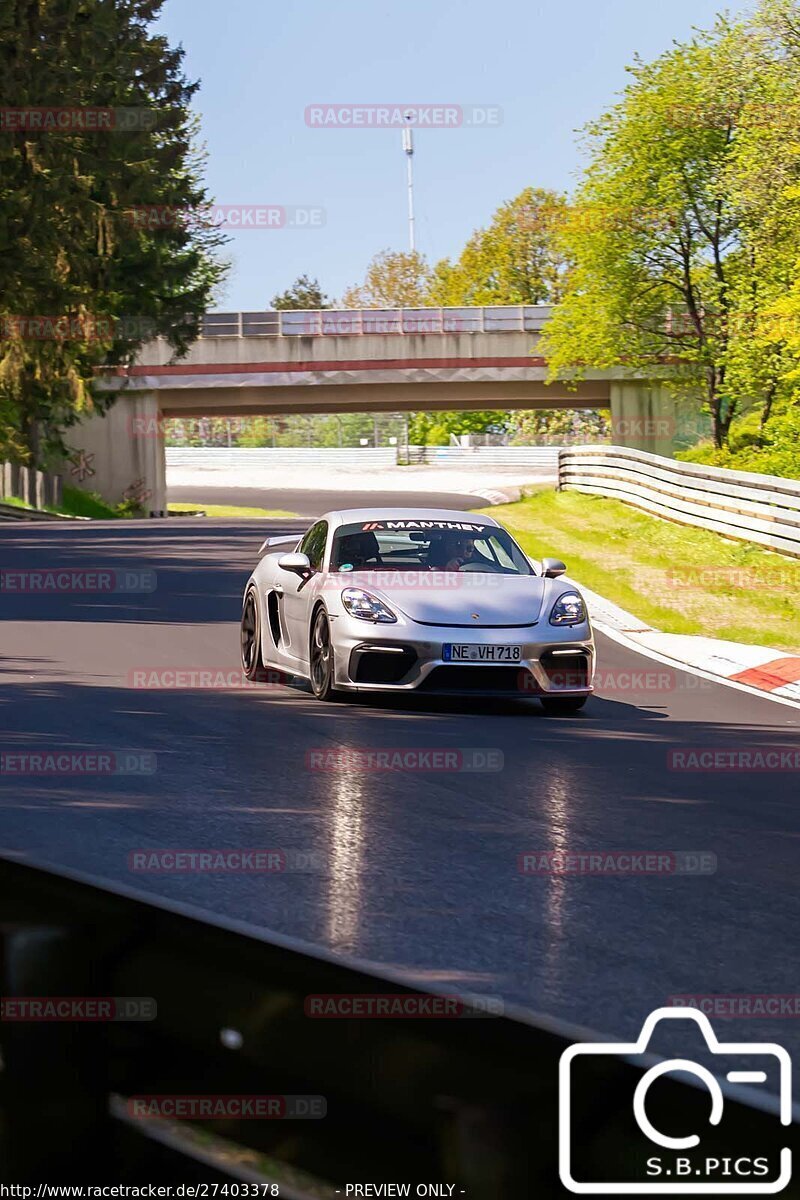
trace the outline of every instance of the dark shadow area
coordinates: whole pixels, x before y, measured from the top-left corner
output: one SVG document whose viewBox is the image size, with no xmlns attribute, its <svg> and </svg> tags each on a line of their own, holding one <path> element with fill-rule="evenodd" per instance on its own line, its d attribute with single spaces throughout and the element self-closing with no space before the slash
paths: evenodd
<svg viewBox="0 0 800 1200">
<path fill-rule="evenodd" d="M 51 683 L 0 684 L 5 751 L 114 751 L 130 768 L 122 773 L 60 777 L 3 771 L 0 779 L 1 847 L 30 861 L 51 861 L 187 903 L 198 911 L 226 914 L 327 947 L 501 996 L 557 1016 L 625 1033 L 672 994 L 791 993 L 796 987 L 788 954 L 800 917 L 796 880 L 796 837 L 800 830 L 795 789 L 757 772 L 670 771 L 667 758 L 673 748 L 785 747 L 790 740 L 781 709 L 723 689 L 700 699 L 707 715 L 682 719 L 677 696 L 668 721 L 627 703 L 592 700 L 579 718 L 532 720 L 526 704 L 506 708 L 458 701 L 444 705 L 320 704 L 301 689 L 270 685 L 246 691 L 148 691 Z M 526 854 L 551 852 L 702 852 L 713 857 L 711 870 L 562 876 L 523 870 Z M 276 873 L 132 870 L 130 853 L 144 849 L 238 850 L 259 847 L 306 855 L 307 868 Z M 501 770 L 380 769 L 369 765 L 369 752 L 463 750 L 499 751 Z M 746 1036 L 763 1035 L 800 1049 L 798 1024 L 749 1021 Z M 314 751 L 346 752 L 340 768 L 318 767 Z"/>
<path fill-rule="evenodd" d="M 82 524 L 79 529 L 63 526 L 29 530 L 0 528 L 0 574 L 15 573 L 0 581 L 0 620 L 189 623 L 239 621 L 241 597 L 248 576 L 257 562 L 257 550 L 267 535 L 303 530 L 303 522 L 218 522 L 198 524 L 198 519 Z M 52 574 L 97 572 L 114 578 L 98 587 L 79 582 L 72 591 L 47 591 L 48 584 L 29 582 L 31 573 Z"/>
<path fill-rule="evenodd" d="M 190 503 L 243 506 L 287 511 L 312 520 L 329 511 L 358 507 L 432 507 L 466 511 L 485 506 L 486 500 L 473 494 L 379 490 L 361 491 L 347 490 L 346 486 L 331 490 L 272 488 L 245 488 L 225 486 L 211 486 L 205 483 L 187 487 L 169 487 L 168 494 L 169 503 Z"/>
</svg>

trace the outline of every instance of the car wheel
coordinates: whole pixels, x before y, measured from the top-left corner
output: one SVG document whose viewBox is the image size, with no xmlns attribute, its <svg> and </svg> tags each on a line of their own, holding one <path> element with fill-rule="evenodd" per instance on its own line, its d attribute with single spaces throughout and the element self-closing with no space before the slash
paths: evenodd
<svg viewBox="0 0 800 1200">
<path fill-rule="evenodd" d="M 261 654 L 261 627 L 259 609 L 255 589 L 249 588 L 245 598 L 241 622 L 241 656 L 243 673 L 248 680 L 254 682 L 264 682 L 267 678 L 267 671 L 263 664 Z"/>
<path fill-rule="evenodd" d="M 313 693 L 320 700 L 329 701 L 339 698 L 333 685 L 334 675 L 334 651 L 331 643 L 330 624 L 327 614 L 323 608 L 319 608 L 316 613 L 312 625 L 310 643 L 310 680 Z"/>
<path fill-rule="evenodd" d="M 547 715 L 556 716 L 568 716 L 576 713 L 583 708 L 587 701 L 588 696 L 581 696 L 579 697 L 545 697 L 541 698 L 541 702 Z"/>
</svg>

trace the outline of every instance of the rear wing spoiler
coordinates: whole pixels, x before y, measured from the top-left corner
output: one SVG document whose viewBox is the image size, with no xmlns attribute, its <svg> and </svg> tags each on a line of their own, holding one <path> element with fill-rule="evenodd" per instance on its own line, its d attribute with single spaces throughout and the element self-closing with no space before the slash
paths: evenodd
<svg viewBox="0 0 800 1200">
<path fill-rule="evenodd" d="M 260 558 L 272 549 L 281 545 L 295 544 L 299 541 L 300 535 L 296 533 L 292 534 L 267 537 L 260 547 L 258 553 Z"/>
</svg>

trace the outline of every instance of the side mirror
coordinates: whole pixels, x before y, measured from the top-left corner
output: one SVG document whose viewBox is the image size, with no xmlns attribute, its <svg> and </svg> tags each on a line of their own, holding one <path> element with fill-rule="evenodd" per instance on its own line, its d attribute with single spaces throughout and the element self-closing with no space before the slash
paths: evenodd
<svg viewBox="0 0 800 1200">
<path fill-rule="evenodd" d="M 309 577 L 313 574 L 309 558 L 306 554 L 298 552 L 294 552 L 283 555 L 278 561 L 278 567 L 284 570 L 299 575 L 303 580 Z"/>
<path fill-rule="evenodd" d="M 552 558 L 544 558 L 541 563 L 542 573 L 545 578 L 556 578 L 564 574 L 567 568 L 564 563 L 560 560 Z"/>
</svg>

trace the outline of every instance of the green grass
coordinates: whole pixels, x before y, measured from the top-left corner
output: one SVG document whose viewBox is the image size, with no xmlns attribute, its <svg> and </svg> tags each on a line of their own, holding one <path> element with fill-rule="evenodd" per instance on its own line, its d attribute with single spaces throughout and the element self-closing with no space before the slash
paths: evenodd
<svg viewBox="0 0 800 1200">
<path fill-rule="evenodd" d="M 103 502 L 97 494 L 87 492 L 66 485 L 63 489 L 63 501 L 60 511 L 69 515 L 89 517 L 97 519 L 111 519 L 119 516 L 115 509 Z"/>
<path fill-rule="evenodd" d="M 207 517 L 282 518 L 294 518 L 298 515 L 292 512 L 276 509 L 266 509 L 250 507 L 198 503 L 175 503 L 167 505 L 169 512 L 178 515 L 185 513 L 190 514 L 201 510 Z"/>
<path fill-rule="evenodd" d="M 564 559 L 571 577 L 629 611 L 642 621 L 668 633 L 700 635 L 800 652 L 800 561 L 763 550 L 752 544 L 732 542 L 714 533 L 659 520 L 613 499 L 550 490 L 514 503 L 483 510 L 507 526 L 527 553 L 536 558 L 550 556 Z"/>
<path fill-rule="evenodd" d="M 62 503 L 60 507 L 46 506 L 42 510 L 56 515 L 79 516 L 101 519 L 113 519 L 121 516 L 117 511 L 103 502 L 97 494 L 84 492 L 76 488 L 65 486 L 63 490 Z M 25 504 L 21 499 L 12 497 L 3 498 L 2 503 L 25 510 L 34 511 L 33 506 Z"/>
</svg>

